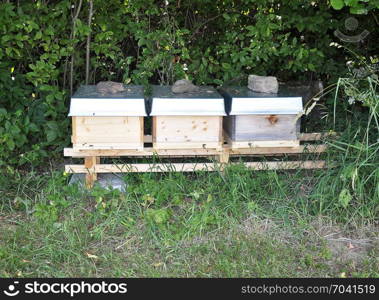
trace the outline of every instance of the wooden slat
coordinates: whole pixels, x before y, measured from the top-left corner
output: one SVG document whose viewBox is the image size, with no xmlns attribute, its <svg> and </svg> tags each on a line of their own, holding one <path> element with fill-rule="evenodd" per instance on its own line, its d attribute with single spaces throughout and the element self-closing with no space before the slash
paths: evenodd
<svg viewBox="0 0 379 300">
<path fill-rule="evenodd" d="M 153 143 L 153 148 L 156 149 L 174 149 L 172 150 L 181 149 L 220 149 L 221 147 L 221 143 L 217 141 L 213 142 L 203 141 L 205 142 L 159 142 Z"/>
<path fill-rule="evenodd" d="M 260 147 L 268 148 L 289 147 L 298 147 L 299 145 L 299 141 L 297 140 L 286 140 L 266 141 L 250 141 L 252 142 L 244 141 L 234 141 L 228 140 L 228 142 L 231 146 L 232 149 L 251 148 L 262 148 Z"/>
<path fill-rule="evenodd" d="M 154 116 L 152 118 L 152 138 L 151 142 L 154 143 L 156 142 L 156 138 L 157 126 L 157 118 L 158 117 Z"/>
<path fill-rule="evenodd" d="M 140 151 L 136 150 L 120 149 L 94 149 L 78 150 L 71 148 L 64 148 L 64 156 L 81 158 L 88 156 L 115 157 L 113 156 L 124 156 L 143 157 L 157 155 L 161 157 L 200 157 L 216 155 L 220 155 L 220 152 L 215 149 L 170 149 L 172 150 L 164 149 L 154 149 L 150 147 L 146 147 Z M 272 148 L 257 148 L 235 149 L 231 149 L 226 146 L 223 150 L 229 152 L 231 156 L 246 155 L 261 155 L 294 154 L 294 155 L 306 153 L 313 154 L 319 154 L 325 152 L 327 148 L 326 144 L 314 145 L 300 145 L 299 147 L 289 148 L 284 147 Z"/>
<path fill-rule="evenodd" d="M 300 141 L 316 141 L 320 140 L 324 138 L 336 136 L 338 134 L 335 132 L 327 132 L 323 133 L 300 133 L 299 136 Z M 152 143 L 152 135 L 145 135 L 144 138 L 144 142 L 147 143 Z"/>
<path fill-rule="evenodd" d="M 224 141 L 223 138 L 223 117 L 219 117 L 219 126 L 218 131 L 219 135 L 218 140 L 219 142 L 223 142 Z"/>
<path fill-rule="evenodd" d="M 334 132 L 330 133 L 301 133 L 299 136 L 300 141 L 317 141 L 322 139 L 323 138 L 331 137 L 336 136 L 336 133 Z M 144 135 L 144 143 L 151 143 L 153 142 L 153 138 L 152 135 Z M 74 120 L 74 117 L 73 118 Z"/>
<path fill-rule="evenodd" d="M 140 123 L 140 142 L 144 143 L 144 117 L 139 117 Z"/>
<path fill-rule="evenodd" d="M 76 145 L 75 149 L 67 148 L 64 149 L 64 156 L 81 157 L 96 155 L 105 156 L 149 156 L 154 154 L 152 147 L 145 147 L 143 151 L 137 151 L 129 148 L 140 148 L 140 145 L 130 145 L 130 143 L 118 143 L 112 144 L 103 145 L 102 148 L 85 145 Z M 292 148 L 281 147 L 273 148 L 239 149 L 230 150 L 232 155 L 247 154 L 245 155 L 266 154 L 296 154 L 303 153 L 305 149 L 308 149 L 307 153 L 320 153 L 325 151 L 327 146 L 325 145 L 316 145 L 318 146 L 309 145 Z M 181 149 L 177 150 L 175 149 L 170 150 L 160 149 L 155 152 L 161 156 L 172 156 L 176 155 L 181 156 L 205 156 L 219 154 L 213 149 Z M 316 141 L 329 136 L 334 136 L 337 134 L 333 132 L 331 133 L 302 133 L 299 137 L 300 141 Z M 154 138 L 150 135 L 144 135 L 144 143 L 152 143 Z M 230 148 L 227 144 L 223 148 Z"/>
<path fill-rule="evenodd" d="M 326 151 L 328 146 L 324 144 L 315 145 L 309 144 L 307 145 L 301 145 L 297 147 L 279 147 L 273 148 L 275 147 L 269 148 L 262 147 L 260 148 L 230 149 L 230 155 L 238 156 L 239 155 L 267 155 L 267 156 L 275 154 L 283 154 L 281 155 L 292 154 L 296 155 L 299 154 L 318 154 L 322 153 Z"/>
<path fill-rule="evenodd" d="M 73 116 L 75 117 L 72 117 L 72 132 L 71 141 L 74 145 L 76 143 L 77 139 L 76 140 L 77 136 L 77 117 Z"/>
<path fill-rule="evenodd" d="M 229 161 L 230 153 L 227 151 L 223 151 L 220 155 L 215 157 L 217 161 L 218 160 L 221 163 L 228 163 Z"/>
<path fill-rule="evenodd" d="M 134 151 L 138 150 L 138 151 L 143 149 L 143 143 L 106 143 L 102 142 L 104 143 L 92 143 L 74 144 L 73 147 L 74 151 L 83 151 L 95 149 L 98 150 L 125 150 Z"/>
<path fill-rule="evenodd" d="M 168 172 L 172 171 L 181 172 L 206 171 L 213 171 L 222 169 L 226 164 L 210 163 L 174 163 L 172 164 L 110 164 L 96 165 L 94 171 L 97 173 L 122 173 L 130 172 L 134 173 L 139 172 Z M 327 167 L 325 161 L 291 161 L 283 162 L 272 161 L 268 162 L 247 162 L 243 164 L 247 167 L 254 170 L 277 170 L 284 169 L 282 170 L 297 169 L 318 169 Z M 88 169 L 81 165 L 66 165 L 64 170 L 68 173 L 88 173 Z M 231 164 L 241 164 L 239 163 L 228 163 Z"/>
<path fill-rule="evenodd" d="M 90 156 L 92 157 L 86 157 L 85 160 L 84 167 L 87 169 L 93 168 L 96 165 L 97 161 L 95 156 Z"/>
<path fill-rule="evenodd" d="M 86 176 L 85 181 L 86 179 L 86 184 L 87 188 L 91 188 L 96 180 L 97 180 L 97 177 L 96 168 L 98 160 L 96 156 L 92 156 L 90 157 L 86 157 L 85 159 L 84 166 L 83 166 L 86 170 Z"/>
</svg>

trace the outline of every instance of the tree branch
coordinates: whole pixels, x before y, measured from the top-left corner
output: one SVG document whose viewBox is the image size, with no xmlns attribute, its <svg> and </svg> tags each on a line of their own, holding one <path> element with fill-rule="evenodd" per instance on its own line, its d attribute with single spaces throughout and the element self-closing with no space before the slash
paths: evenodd
<svg viewBox="0 0 379 300">
<path fill-rule="evenodd" d="M 93 12 L 93 1 L 91 0 L 89 2 L 89 6 L 88 25 L 90 31 L 87 37 L 86 52 L 86 70 L 85 83 L 87 86 L 89 82 L 89 78 L 90 60 L 90 51 L 91 33 L 91 27 Z"/>
<path fill-rule="evenodd" d="M 82 4 L 82 0 L 79 0 L 79 3 L 73 18 L 72 23 L 73 21 L 72 30 L 72 39 L 75 39 L 76 33 L 76 21 L 78 18 L 81 8 Z M 73 44 L 73 51 L 71 56 L 70 71 L 70 95 L 74 94 L 73 93 L 73 83 L 74 59 L 74 51 L 75 49 Z"/>
</svg>

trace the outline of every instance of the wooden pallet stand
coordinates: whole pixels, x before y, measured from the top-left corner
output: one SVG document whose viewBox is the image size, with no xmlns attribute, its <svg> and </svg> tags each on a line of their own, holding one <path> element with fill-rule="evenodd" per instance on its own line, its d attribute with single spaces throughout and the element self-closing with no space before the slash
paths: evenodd
<svg viewBox="0 0 379 300">
<path fill-rule="evenodd" d="M 299 136 L 301 144 L 294 147 L 282 147 L 279 142 L 276 146 L 272 144 L 268 147 L 255 147 L 253 146 L 241 148 L 232 147 L 227 139 L 221 149 L 155 149 L 152 147 L 145 147 L 141 150 L 125 149 L 83 149 L 65 148 L 64 153 L 65 157 L 84 158 L 84 164 L 74 165 L 65 165 L 65 172 L 70 173 L 86 173 L 86 187 L 92 187 L 97 178 L 97 174 L 102 173 L 159 172 L 182 172 L 205 171 L 212 171 L 223 170 L 227 164 L 237 164 L 229 161 L 231 157 L 241 157 L 245 156 L 262 157 L 287 156 L 299 156 L 303 154 L 311 154 L 316 157 L 327 150 L 327 145 L 323 143 L 312 144 L 312 142 L 319 141 L 333 134 L 327 133 L 304 133 Z M 243 162 L 246 167 L 253 170 L 270 170 L 313 169 L 326 168 L 326 162 L 323 160 L 307 160 L 281 161 L 271 160 L 273 161 L 255 162 Z M 214 162 L 196 163 L 157 163 L 109 164 L 101 164 L 100 158 L 111 157 L 152 157 L 155 156 L 166 158 L 183 158 L 204 157 L 213 158 Z M 152 143 L 152 136 L 144 136 L 144 143 Z"/>
</svg>

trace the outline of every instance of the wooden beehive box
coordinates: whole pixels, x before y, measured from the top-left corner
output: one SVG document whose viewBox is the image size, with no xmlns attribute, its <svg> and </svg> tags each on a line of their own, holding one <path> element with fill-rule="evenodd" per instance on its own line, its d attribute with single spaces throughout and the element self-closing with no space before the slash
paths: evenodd
<svg viewBox="0 0 379 300">
<path fill-rule="evenodd" d="M 144 133 L 143 119 L 146 114 L 145 103 L 142 86 L 127 86 L 125 91 L 114 94 L 102 94 L 98 93 L 95 85 L 89 85 L 85 86 L 81 86 L 71 98 L 70 111 L 69 116 L 72 117 L 72 138 L 73 148 L 78 150 L 83 149 L 142 149 Z"/>
<path fill-rule="evenodd" d="M 175 94 L 171 92 L 171 86 L 153 86 L 152 97 L 152 106 L 151 115 L 153 119 L 153 147 L 156 149 L 191 149 L 195 148 L 216 149 L 221 149 L 223 141 L 222 132 L 222 119 L 225 114 L 224 101 L 223 97 L 212 87 L 200 87 L 198 92 Z"/>
<path fill-rule="evenodd" d="M 266 147 L 294 147 L 299 146 L 299 142 L 298 135 L 300 131 L 300 121 L 298 116 L 302 111 L 302 98 L 288 95 L 285 91 L 279 90 L 279 94 L 266 94 L 253 92 L 246 87 L 231 87 L 220 90 L 221 94 L 225 97 L 226 108 L 228 115 L 224 120 L 224 129 L 227 137 L 233 148 Z"/>
</svg>

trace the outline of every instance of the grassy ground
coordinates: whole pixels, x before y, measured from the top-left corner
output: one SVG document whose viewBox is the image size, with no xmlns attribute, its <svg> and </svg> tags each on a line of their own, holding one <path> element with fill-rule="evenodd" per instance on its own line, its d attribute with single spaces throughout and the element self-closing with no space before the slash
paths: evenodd
<svg viewBox="0 0 379 300">
<path fill-rule="evenodd" d="M 136 277 L 283 277 L 291 276 L 320 277 L 379 276 L 379 234 L 376 220 L 379 204 L 371 199 L 355 199 L 347 206 L 338 198 L 339 188 L 337 178 L 344 169 L 340 168 L 327 171 L 304 171 L 290 172 L 268 171 L 252 172 L 239 165 L 227 169 L 225 173 L 205 173 L 135 174 L 123 176 L 128 186 L 128 192 L 108 191 L 98 188 L 88 192 L 74 185 L 67 185 L 68 176 L 53 170 L 44 174 L 29 172 L 21 173 L 9 169 L 0 182 L 1 205 L 0 210 L 0 276 L 55 277 L 119 276 Z"/>
<path fill-rule="evenodd" d="M 127 185 L 127 193 L 106 190 L 96 187 L 90 191 L 75 185 L 68 185 L 69 176 L 63 173 L 63 161 L 54 161 L 41 167 L 38 171 L 13 169 L 9 167 L 1 170 L 0 183 L 0 277 L 46 277 L 88 277 L 92 276 L 107 277 L 300 277 L 358 277 L 379 276 L 379 146 L 377 120 L 361 108 L 348 114 L 339 116 L 339 139 L 327 142 L 330 147 L 325 159 L 334 164 L 334 168 L 322 170 L 276 171 L 250 171 L 239 165 L 230 166 L 223 172 L 204 173 L 130 174 L 123 177 Z M 376 126 L 366 125 L 370 117 Z M 323 125 L 321 129 L 330 128 Z"/>
</svg>

